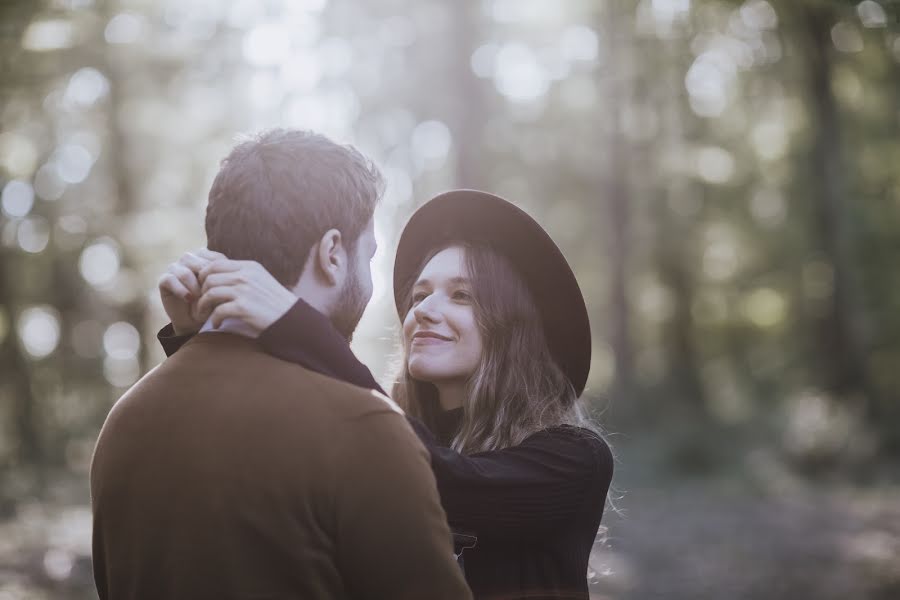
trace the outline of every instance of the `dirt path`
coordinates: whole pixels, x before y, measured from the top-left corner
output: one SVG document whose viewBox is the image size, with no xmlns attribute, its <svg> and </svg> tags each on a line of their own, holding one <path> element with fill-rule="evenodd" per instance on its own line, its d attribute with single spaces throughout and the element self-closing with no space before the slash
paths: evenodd
<svg viewBox="0 0 900 600">
<path fill-rule="evenodd" d="M 632 489 L 619 501 L 624 514 L 610 514 L 604 519 L 609 528 L 607 547 L 598 547 L 592 560 L 598 574 L 591 590 L 597 599 L 636 600 L 664 599 L 669 600 L 900 600 L 900 490 L 875 491 L 841 490 L 795 492 L 789 497 L 755 496 L 706 484 L 662 492 L 651 489 Z"/>
</svg>

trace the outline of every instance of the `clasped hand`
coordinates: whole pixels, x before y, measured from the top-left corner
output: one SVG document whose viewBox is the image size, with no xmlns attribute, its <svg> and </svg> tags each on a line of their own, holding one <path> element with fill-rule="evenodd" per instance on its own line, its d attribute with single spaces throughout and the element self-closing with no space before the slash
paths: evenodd
<svg viewBox="0 0 900 600">
<path fill-rule="evenodd" d="M 176 336 L 197 333 L 208 319 L 218 329 L 226 318 L 239 319 L 249 326 L 257 335 L 281 317 L 296 301 L 296 297 L 273 277 L 263 266 L 254 261 L 228 259 L 225 255 L 206 249 L 200 249 L 193 252 L 187 252 L 169 266 L 160 279 L 158 285 L 164 308 L 172 323 Z"/>
</svg>

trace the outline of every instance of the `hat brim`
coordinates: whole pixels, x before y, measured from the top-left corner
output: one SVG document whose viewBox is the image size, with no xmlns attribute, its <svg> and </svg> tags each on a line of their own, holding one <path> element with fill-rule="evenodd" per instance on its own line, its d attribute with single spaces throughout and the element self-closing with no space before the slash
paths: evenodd
<svg viewBox="0 0 900 600">
<path fill-rule="evenodd" d="M 423 205 L 413 214 L 402 232 L 398 246 L 393 275 L 395 305 L 402 322 L 404 299 L 399 295 L 416 273 L 424 256 L 450 242 L 471 242 L 487 244 L 511 261 L 531 293 L 537 306 L 551 354 L 580 397 L 586 385 L 591 360 L 591 335 L 588 314 L 582 293 L 570 266 L 557 246 L 543 228 L 529 215 L 511 203 L 495 195 L 475 190 L 454 190 L 440 194 Z"/>
</svg>

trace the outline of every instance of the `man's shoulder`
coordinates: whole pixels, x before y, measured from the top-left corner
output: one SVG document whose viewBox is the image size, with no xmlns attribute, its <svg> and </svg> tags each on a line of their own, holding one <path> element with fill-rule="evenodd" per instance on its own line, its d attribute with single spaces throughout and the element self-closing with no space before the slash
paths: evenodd
<svg viewBox="0 0 900 600">
<path fill-rule="evenodd" d="M 389 415 L 399 418 L 404 417 L 404 412 L 393 400 L 376 390 L 361 387 L 309 370 L 307 377 L 316 382 L 316 386 L 338 414 L 347 419 L 363 418 L 369 415 Z"/>
<path fill-rule="evenodd" d="M 166 363 L 171 363 L 172 370 L 178 370 L 182 376 L 195 372 L 200 363 L 215 368 L 223 374 L 220 385 L 234 378 L 251 378 L 260 391 L 268 389 L 278 396 L 309 402 L 323 403 L 338 417 L 352 418 L 372 413 L 403 413 L 399 406 L 386 396 L 374 390 L 357 386 L 318 372 L 312 368 L 276 357 L 264 351 L 255 340 L 239 336 L 213 333 L 198 335 L 176 354 L 169 358 L 163 365 L 165 371 Z M 166 377 L 164 372 L 157 377 Z"/>
</svg>

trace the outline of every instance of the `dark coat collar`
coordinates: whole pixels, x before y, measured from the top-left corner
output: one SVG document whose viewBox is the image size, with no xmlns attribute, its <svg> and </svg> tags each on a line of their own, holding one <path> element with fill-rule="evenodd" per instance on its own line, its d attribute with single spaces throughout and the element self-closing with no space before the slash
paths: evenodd
<svg viewBox="0 0 900 600">
<path fill-rule="evenodd" d="M 298 364 L 316 372 L 362 387 L 375 390 L 384 393 L 368 368 L 358 360 L 351 350 L 348 341 L 335 328 L 327 317 L 303 300 L 299 298 L 289 311 L 260 334 L 259 341 L 265 351 L 280 359 Z"/>
</svg>

